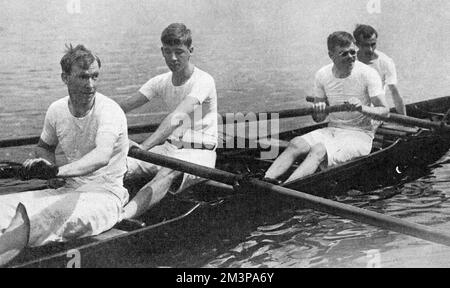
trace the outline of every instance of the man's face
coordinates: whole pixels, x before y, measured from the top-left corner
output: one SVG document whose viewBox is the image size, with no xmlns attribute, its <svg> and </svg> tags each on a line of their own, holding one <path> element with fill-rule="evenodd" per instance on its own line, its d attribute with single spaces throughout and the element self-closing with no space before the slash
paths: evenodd
<svg viewBox="0 0 450 288">
<path fill-rule="evenodd" d="M 358 39 L 356 44 L 360 50 L 359 53 L 365 57 L 370 58 L 368 59 L 374 58 L 375 54 L 375 50 L 377 45 L 377 37 L 374 33 L 371 38 L 367 39 L 362 39 L 362 37 L 359 38 L 361 39 Z"/>
<path fill-rule="evenodd" d="M 181 71 L 188 65 L 193 48 L 187 48 L 184 44 L 178 45 L 169 45 L 163 44 L 163 48 L 162 46 L 161 49 L 163 56 L 167 65 L 172 72 L 177 72 Z"/>
<path fill-rule="evenodd" d="M 334 63 L 338 68 L 343 69 L 351 70 L 353 67 L 356 60 L 356 54 L 357 52 L 356 47 L 352 42 L 352 44 L 346 47 L 341 47 L 339 46 L 335 47 L 333 51 L 330 51 L 330 56 Z"/>
<path fill-rule="evenodd" d="M 96 86 L 99 74 L 99 67 L 97 61 L 94 61 L 87 69 L 80 67 L 79 63 L 74 63 L 72 67 L 70 75 L 63 74 L 63 80 L 67 85 L 70 97 L 73 102 L 80 105 L 86 105 L 90 103 L 93 99 L 95 95 L 96 91 Z"/>
</svg>

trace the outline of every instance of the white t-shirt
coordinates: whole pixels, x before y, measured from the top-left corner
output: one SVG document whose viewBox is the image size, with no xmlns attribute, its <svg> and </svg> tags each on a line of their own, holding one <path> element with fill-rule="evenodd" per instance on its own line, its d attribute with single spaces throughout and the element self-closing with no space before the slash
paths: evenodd
<svg viewBox="0 0 450 288">
<path fill-rule="evenodd" d="M 173 111 L 181 102 L 186 97 L 193 97 L 199 101 L 200 105 L 189 116 L 190 123 L 183 123 L 190 128 L 180 127 L 169 136 L 170 139 L 181 140 L 185 142 L 211 144 L 217 144 L 218 131 L 217 110 L 217 94 L 214 79 L 207 73 L 195 67 L 193 73 L 187 82 L 180 86 L 174 86 L 172 82 L 172 72 L 165 73 L 152 78 L 142 86 L 139 92 L 150 100 L 154 97 L 160 97 L 167 105 L 170 111 Z"/>
<path fill-rule="evenodd" d="M 100 185 L 120 198 L 123 203 L 128 200 L 128 195 L 127 191 L 123 186 L 123 177 L 127 170 L 126 163 L 129 144 L 128 143 L 127 121 L 124 112 L 117 103 L 100 93 L 96 93 L 94 106 L 88 114 L 81 118 L 77 118 L 72 115 L 69 109 L 69 95 L 52 103 L 47 111 L 41 138 L 44 142 L 52 146 L 59 144 L 63 152 L 69 163 L 79 160 L 85 155 L 92 151 L 96 146 L 95 142 L 96 138 L 99 133 L 112 133 L 118 138 L 114 146 L 112 157 L 108 165 L 88 175 L 79 177 L 68 178 L 66 182 L 67 187 L 76 189 L 82 185 L 89 184 Z"/>
<path fill-rule="evenodd" d="M 357 60 L 350 75 L 345 78 L 336 78 L 332 72 L 333 63 L 322 68 L 316 73 L 315 78 L 314 92 L 315 97 L 327 99 L 330 105 L 337 105 L 342 104 L 353 97 L 359 98 L 363 105 L 371 106 L 371 97 L 379 95 L 384 96 L 380 77 L 375 70 Z M 374 134 L 374 129 L 370 118 L 358 112 L 340 112 L 329 114 L 329 126 L 348 129 L 362 130 L 370 134 Z"/>
<path fill-rule="evenodd" d="M 378 50 L 376 52 L 379 58 L 372 60 L 372 62 L 368 65 L 373 68 L 378 72 L 381 77 L 383 88 L 387 85 L 396 85 L 397 83 L 397 74 L 396 70 L 395 65 L 392 59 L 382 52 Z"/>
</svg>

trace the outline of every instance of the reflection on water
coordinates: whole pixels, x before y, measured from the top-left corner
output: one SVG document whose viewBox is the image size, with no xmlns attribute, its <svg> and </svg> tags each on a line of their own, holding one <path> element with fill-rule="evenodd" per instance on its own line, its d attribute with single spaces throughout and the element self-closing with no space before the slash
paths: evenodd
<svg viewBox="0 0 450 288">
<path fill-rule="evenodd" d="M 380 261 L 378 267 L 450 267 L 450 248 L 442 245 L 436 244 L 340 218 L 308 210 L 294 210 L 292 216 L 279 223 L 259 227 L 253 232 L 241 243 L 207 262 L 206 267 L 367 267 L 373 264 L 373 252 Z M 450 159 L 450 152 L 440 162 L 445 164 L 435 165 L 430 173 L 422 178 L 395 188 L 389 187 L 363 195 L 348 197 L 342 197 L 338 200 L 409 221 L 448 231 L 450 230 L 449 214 L 450 208 L 449 193 L 450 180 L 448 176 L 450 172 L 450 166 L 445 161 Z M 377 199 L 377 194 L 382 196 Z M 389 199 L 384 195 L 390 195 Z"/>
</svg>

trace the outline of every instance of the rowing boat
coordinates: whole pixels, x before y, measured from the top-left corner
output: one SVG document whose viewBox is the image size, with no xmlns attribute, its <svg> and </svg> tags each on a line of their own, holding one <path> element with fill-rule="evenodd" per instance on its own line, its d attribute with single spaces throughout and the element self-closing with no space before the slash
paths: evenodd
<svg viewBox="0 0 450 288">
<path fill-rule="evenodd" d="M 258 224 L 276 220 L 278 205 L 302 205 L 291 198 L 262 194 L 257 191 L 236 185 L 219 184 L 213 181 L 206 181 L 181 194 L 168 196 L 156 207 L 141 218 L 141 222 L 122 222 L 113 229 L 98 236 L 81 239 L 69 243 L 55 244 L 42 247 L 28 249 L 10 264 L 11 267 L 120 267 L 132 265 L 133 259 L 167 250 L 175 245 L 186 241 L 194 243 L 202 237 L 221 238 L 225 235 L 233 235 L 238 229 L 241 233 L 251 232 Z M 372 153 L 344 164 L 318 172 L 310 176 L 282 185 L 287 188 L 323 196 L 335 195 L 351 189 L 370 190 L 384 186 L 407 181 L 424 174 L 428 165 L 439 159 L 450 148 L 450 133 L 444 130 L 419 128 L 400 125 L 383 124 L 377 131 Z M 218 148 L 217 167 L 222 170 L 249 176 L 258 175 L 268 167 L 273 159 L 262 159 L 259 154 L 268 149 L 265 142 L 256 148 Z M 439 98 L 407 105 L 407 112 L 409 116 L 433 121 L 437 123 L 445 123 L 450 105 L 450 97 Z M 326 125 L 326 123 L 296 129 L 271 136 L 271 144 L 283 149 L 290 139 Z M 130 183 L 129 191 L 136 191 L 142 183 Z"/>
</svg>

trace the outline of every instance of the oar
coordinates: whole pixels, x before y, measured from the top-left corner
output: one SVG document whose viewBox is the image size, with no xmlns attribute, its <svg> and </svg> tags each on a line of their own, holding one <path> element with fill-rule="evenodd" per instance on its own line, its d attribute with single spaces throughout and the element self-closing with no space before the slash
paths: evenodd
<svg viewBox="0 0 450 288">
<path fill-rule="evenodd" d="M 310 115 L 313 111 L 312 105 L 306 105 L 305 107 L 301 107 L 296 109 L 291 109 L 278 111 L 264 112 L 251 112 L 229 113 L 228 114 L 233 116 L 232 120 L 234 124 L 241 120 L 239 120 L 238 114 L 247 115 L 250 113 L 254 114 L 257 117 L 252 119 L 259 121 L 261 117 L 265 117 L 264 120 L 269 120 L 273 118 L 273 116 L 278 117 L 279 119 L 303 116 Z M 17 138 L 0 140 L 0 148 L 15 147 L 19 146 L 32 145 L 38 143 L 40 136 L 30 136 L 28 137 L 19 137 Z M 159 124 L 140 124 L 138 125 L 133 125 L 129 126 L 128 131 L 129 134 L 149 133 L 154 132 L 158 128 Z M 348 106 L 344 104 L 330 107 L 327 107 L 327 113 L 339 112 L 348 110 Z M 227 124 L 227 114 L 220 114 L 219 117 L 222 117 L 222 123 Z"/>
<path fill-rule="evenodd" d="M 237 184 L 245 187 L 252 188 L 262 191 L 272 193 L 277 193 L 298 199 L 307 207 L 316 210 L 350 219 L 400 233 L 405 234 L 429 241 L 450 246 L 450 234 L 445 231 L 442 231 L 418 224 L 412 223 L 386 215 L 330 200 L 308 194 L 298 191 L 275 185 L 266 182 L 251 178 L 247 178 L 228 172 L 203 166 L 142 150 L 136 147 L 132 147 L 129 152 L 129 156 L 148 162 L 207 179 L 233 186 Z"/>
<path fill-rule="evenodd" d="M 255 121 L 264 120 L 269 120 L 274 118 L 274 117 L 279 119 L 292 118 L 310 115 L 314 112 L 313 104 L 307 104 L 302 107 L 277 111 L 250 112 L 245 112 L 231 113 L 235 119 L 234 123 L 237 123 L 240 119 L 236 116 L 239 114 L 248 115 L 253 113 L 256 117 Z M 329 106 L 325 108 L 325 113 L 333 113 L 337 112 L 350 111 L 351 107 L 348 103 L 344 103 L 339 105 Z M 223 119 L 224 123 L 226 123 L 227 117 L 226 119 L 227 114 L 220 115 Z"/>
<path fill-rule="evenodd" d="M 0 140 L 0 148 L 14 147 L 21 146 L 37 144 L 39 140 L 40 136 L 31 136 L 27 137 L 19 137 L 17 138 Z M 142 124 L 138 125 L 133 125 L 129 126 L 128 131 L 129 134 L 133 134 L 146 133 L 153 132 L 158 128 L 159 124 Z"/>
<path fill-rule="evenodd" d="M 408 116 L 392 113 L 388 113 L 387 115 L 383 116 L 374 113 L 364 112 L 364 114 L 374 119 L 383 121 L 388 122 L 400 124 L 408 126 L 415 126 L 423 128 L 432 129 L 444 132 L 450 132 L 450 125 L 443 122 L 437 122 Z M 309 96 L 305 97 L 307 102 L 314 102 L 314 97 Z"/>
<path fill-rule="evenodd" d="M 450 131 L 450 126 L 442 122 L 437 122 L 396 114 L 390 113 L 385 116 L 381 116 L 369 113 L 364 113 L 368 116 L 379 120 L 401 124 L 409 126 L 415 126 L 429 129 L 433 129 L 446 132 Z M 303 107 L 278 111 L 260 112 L 256 113 L 252 112 L 242 112 L 239 114 L 247 115 L 248 113 L 252 113 L 256 116 L 255 120 L 257 121 L 264 117 L 264 120 L 268 120 L 273 119 L 273 115 L 279 119 L 292 118 L 309 115 L 313 113 L 313 109 L 311 105 L 308 105 Z M 22 137 L 11 139 L 0 140 L 0 148 L 12 147 L 36 144 L 39 140 L 39 136 L 31 136 L 29 137 Z M 153 132 L 158 128 L 159 124 L 142 124 L 138 125 L 133 125 L 128 128 L 129 134 L 149 133 Z M 349 110 L 349 107 L 345 104 L 327 107 L 326 113 L 340 112 Z M 220 116 L 225 124 L 227 123 L 227 114 L 223 114 L 218 116 Z M 233 117 L 233 123 L 237 123 L 239 121 L 238 117 Z M 238 113 L 231 113 L 236 116 Z"/>
<path fill-rule="evenodd" d="M 423 128 L 432 129 L 439 131 L 446 132 L 450 132 L 450 125 L 443 122 L 436 122 L 412 117 L 398 114 L 390 113 L 384 116 L 372 113 L 367 112 L 363 112 L 363 114 L 368 116 L 374 119 L 389 122 L 406 125 L 407 126 L 415 126 Z"/>
</svg>

